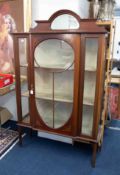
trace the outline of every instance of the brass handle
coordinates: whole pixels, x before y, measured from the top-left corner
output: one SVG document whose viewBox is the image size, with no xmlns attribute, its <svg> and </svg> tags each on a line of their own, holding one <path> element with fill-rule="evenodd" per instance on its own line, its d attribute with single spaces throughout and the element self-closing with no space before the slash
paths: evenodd
<svg viewBox="0 0 120 175">
<path fill-rule="evenodd" d="M 33 95 L 33 90 L 31 88 L 30 92 L 30 95 Z"/>
</svg>

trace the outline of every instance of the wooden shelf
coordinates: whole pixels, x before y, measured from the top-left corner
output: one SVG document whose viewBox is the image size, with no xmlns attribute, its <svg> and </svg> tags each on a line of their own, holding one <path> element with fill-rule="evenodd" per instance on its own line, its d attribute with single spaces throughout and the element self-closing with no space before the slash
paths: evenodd
<svg viewBox="0 0 120 175">
<path fill-rule="evenodd" d="M 109 81 L 109 83 L 120 84 L 120 78 L 111 78 Z"/>
<path fill-rule="evenodd" d="M 112 58 L 111 61 L 116 62 L 120 62 L 120 60 L 118 60 L 114 58 Z"/>
<path fill-rule="evenodd" d="M 97 23 L 99 25 L 104 26 L 102 25 L 109 26 L 113 25 L 113 21 L 109 20 L 98 20 Z"/>
<path fill-rule="evenodd" d="M 118 74 L 114 75 L 111 74 L 111 78 L 120 78 L 120 75 L 116 75 Z"/>
</svg>

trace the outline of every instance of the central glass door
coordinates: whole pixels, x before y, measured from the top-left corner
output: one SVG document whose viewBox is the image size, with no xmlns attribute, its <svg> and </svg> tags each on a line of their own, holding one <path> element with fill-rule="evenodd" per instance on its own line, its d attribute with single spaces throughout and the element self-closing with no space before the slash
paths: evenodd
<svg viewBox="0 0 120 175">
<path fill-rule="evenodd" d="M 56 39 L 50 39 L 40 42 L 35 49 L 34 56 L 34 61 L 35 83 L 35 100 L 38 113 L 44 124 L 51 128 L 55 129 L 63 126 L 67 123 L 70 118 L 72 114 L 73 106 L 73 101 L 74 69 L 74 52 L 72 47 L 66 42 L 62 40 Z"/>
</svg>

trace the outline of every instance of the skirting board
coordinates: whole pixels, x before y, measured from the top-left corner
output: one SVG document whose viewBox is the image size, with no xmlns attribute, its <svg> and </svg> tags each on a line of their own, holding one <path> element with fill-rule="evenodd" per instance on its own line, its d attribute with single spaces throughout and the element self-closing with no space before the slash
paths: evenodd
<svg viewBox="0 0 120 175">
<path fill-rule="evenodd" d="M 72 144 L 73 142 L 71 138 L 66 137 L 58 135 L 52 134 L 51 134 L 44 132 L 39 131 L 38 133 L 38 137 L 40 137 L 45 138 L 57 141 L 60 141 L 66 143 Z"/>
</svg>

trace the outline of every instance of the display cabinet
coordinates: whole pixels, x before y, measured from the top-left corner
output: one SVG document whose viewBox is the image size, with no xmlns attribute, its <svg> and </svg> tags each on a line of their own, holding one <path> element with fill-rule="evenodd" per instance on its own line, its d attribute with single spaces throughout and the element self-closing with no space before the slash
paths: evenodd
<svg viewBox="0 0 120 175">
<path fill-rule="evenodd" d="M 104 107 L 103 103 L 104 91 L 104 67 L 105 45 L 105 36 L 106 30 L 102 27 L 97 26 L 95 20 L 83 19 L 73 12 L 68 10 L 60 10 L 52 15 L 48 21 L 36 21 L 37 25 L 27 33 L 13 33 L 16 76 L 16 86 L 17 108 L 18 115 L 19 137 L 21 143 L 21 131 L 22 127 L 28 127 L 33 130 L 37 130 L 44 135 L 56 135 L 58 138 L 62 137 L 67 140 L 67 139 L 72 143 L 79 141 L 92 144 L 93 148 L 92 163 L 93 167 L 95 164 L 95 160 L 98 143 L 100 139 L 101 125 L 101 119 L 102 111 Z M 26 81 L 23 86 L 20 81 L 21 76 L 26 76 Z"/>
</svg>

